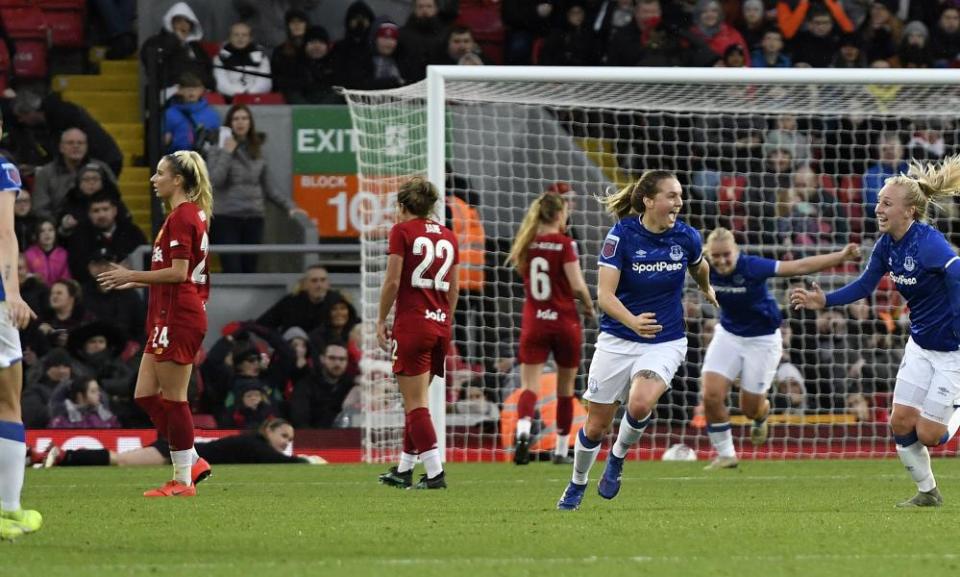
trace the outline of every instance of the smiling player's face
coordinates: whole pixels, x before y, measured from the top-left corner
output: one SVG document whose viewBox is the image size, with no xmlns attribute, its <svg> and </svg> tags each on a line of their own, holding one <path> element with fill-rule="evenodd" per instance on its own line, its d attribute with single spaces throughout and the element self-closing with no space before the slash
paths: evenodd
<svg viewBox="0 0 960 577">
<path fill-rule="evenodd" d="M 904 234 L 914 219 L 915 210 L 906 202 L 906 192 L 903 186 L 894 184 L 888 184 L 883 187 L 878 194 L 878 202 L 875 209 L 877 220 L 877 228 L 880 233 L 888 233 L 898 238 Z"/>
<path fill-rule="evenodd" d="M 733 270 L 736 264 L 739 251 L 737 244 L 729 240 L 712 241 L 707 248 L 706 255 L 711 266 L 718 274 L 725 276 L 730 274 Z"/>
<path fill-rule="evenodd" d="M 673 178 L 665 178 L 658 183 L 658 191 L 654 197 L 644 199 L 645 209 L 645 215 L 649 215 L 651 224 L 656 228 L 664 230 L 671 228 L 675 223 L 683 204 L 682 195 L 682 189 L 679 181 Z"/>
</svg>

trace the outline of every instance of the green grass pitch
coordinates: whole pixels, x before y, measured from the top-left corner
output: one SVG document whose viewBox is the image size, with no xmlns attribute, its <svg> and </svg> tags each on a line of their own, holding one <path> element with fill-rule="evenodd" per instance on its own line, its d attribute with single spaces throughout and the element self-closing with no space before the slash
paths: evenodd
<svg viewBox="0 0 960 577">
<path fill-rule="evenodd" d="M 404 491 L 377 485 L 376 476 L 385 467 L 365 465 L 297 466 L 219 466 L 195 499 L 146 500 L 139 494 L 166 478 L 169 469 L 70 468 L 28 471 L 24 502 L 45 514 L 45 528 L 14 543 L 0 543 L 3 576 L 85 576 L 170 575 L 203 577 L 249 575 L 285 577 L 298 575 L 479 576 L 571 575 L 575 577 L 633 575 L 762 576 L 915 576 L 957 575 L 960 561 L 955 531 L 960 510 L 960 461 L 940 458 L 933 463 L 946 504 L 939 510 L 896 510 L 893 505 L 915 491 L 898 461 L 743 462 L 740 470 L 705 473 L 702 463 L 627 462 L 621 494 L 613 501 L 602 500 L 594 490 L 603 462 L 596 465 L 582 510 L 560 513 L 554 507 L 569 477 L 570 467 L 538 462 L 522 468 L 506 464 L 453 464 L 448 466 L 448 491 Z"/>
</svg>

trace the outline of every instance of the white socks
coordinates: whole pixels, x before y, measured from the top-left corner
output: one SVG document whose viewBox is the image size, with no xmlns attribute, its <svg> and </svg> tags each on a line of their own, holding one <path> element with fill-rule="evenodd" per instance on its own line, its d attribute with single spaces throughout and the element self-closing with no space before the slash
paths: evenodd
<svg viewBox="0 0 960 577">
<path fill-rule="evenodd" d="M 23 424 L 6 421 L 0 421 L 0 511 L 19 511 L 21 507 L 20 499 L 24 476 L 24 456 L 26 452 L 25 435 Z"/>
<path fill-rule="evenodd" d="M 918 442 L 916 442 L 906 447 L 897 445 L 897 453 L 902 463 L 917 485 L 918 491 L 923 492 L 929 492 L 937 486 L 932 471 L 929 452 L 926 446 Z"/>
<path fill-rule="evenodd" d="M 531 431 L 531 427 L 532 423 L 530 418 L 522 418 L 517 421 L 515 434 L 517 438 L 525 437 L 529 437 Z"/>
<path fill-rule="evenodd" d="M 191 449 L 176 451 L 170 451 L 171 460 L 174 467 L 174 480 L 186 485 L 192 485 L 192 477 L 191 472 L 194 461 L 195 450 L 192 446 Z"/>
<path fill-rule="evenodd" d="M 736 458 L 736 453 L 732 437 L 731 425 L 728 421 L 723 423 L 711 424 L 707 426 L 708 435 L 712 445 L 720 457 Z"/>
<path fill-rule="evenodd" d="M 636 420 L 630 415 L 629 411 L 625 411 L 624 417 L 621 421 L 617 439 L 611 450 L 611 452 L 615 458 L 624 459 L 628 451 L 639 439 L 650 421 L 651 413 L 649 413 L 640 420 Z"/>
<path fill-rule="evenodd" d="M 569 452 L 569 434 L 563 435 L 558 434 L 556 437 L 556 442 L 554 454 L 559 456 L 566 457 Z"/>
<path fill-rule="evenodd" d="M 438 448 L 434 448 L 420 454 L 420 459 L 425 466 L 427 477 L 432 479 L 443 472 L 442 465 Z"/>
<path fill-rule="evenodd" d="M 600 440 L 594 441 L 587 438 L 582 428 L 578 433 L 575 445 L 572 482 L 579 485 L 583 485 L 588 482 L 589 472 L 597 457 L 601 446 Z"/>
<path fill-rule="evenodd" d="M 417 461 L 417 455 L 409 453 L 403 452 L 401 454 L 399 463 L 397 469 L 397 473 L 403 473 L 411 470 L 414 468 Z"/>
</svg>

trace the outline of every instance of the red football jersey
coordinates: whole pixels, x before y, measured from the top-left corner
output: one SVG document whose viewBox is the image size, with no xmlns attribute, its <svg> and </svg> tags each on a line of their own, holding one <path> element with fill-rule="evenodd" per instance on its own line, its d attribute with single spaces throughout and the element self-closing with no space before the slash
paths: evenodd
<svg viewBox="0 0 960 577">
<path fill-rule="evenodd" d="M 207 254 L 208 246 L 207 217 L 195 203 L 183 202 L 169 213 L 156 238 L 153 248 L 151 270 L 157 270 L 171 267 L 174 259 L 188 260 L 188 278 L 184 282 L 176 284 L 154 284 L 150 286 L 147 322 L 147 329 L 154 325 L 187 327 L 198 332 L 205 332 L 207 325 L 205 308 L 209 293 L 209 275 L 207 269 Z"/>
<path fill-rule="evenodd" d="M 450 269 L 459 262 L 459 250 L 455 235 L 446 227 L 430 219 L 415 219 L 394 225 L 389 236 L 389 254 L 401 256 L 404 261 L 396 303 L 394 329 L 395 335 L 399 330 L 439 335 L 448 335 L 452 324 L 452 316 L 447 299 L 451 276 Z"/>
<path fill-rule="evenodd" d="M 552 323 L 559 321 L 579 320 L 573 293 L 564 271 L 564 264 L 579 260 L 575 241 L 561 232 L 536 236 L 529 246 L 526 268 L 522 272 L 524 282 L 525 296 L 523 315 L 523 327 L 530 327 L 540 323 Z"/>
</svg>

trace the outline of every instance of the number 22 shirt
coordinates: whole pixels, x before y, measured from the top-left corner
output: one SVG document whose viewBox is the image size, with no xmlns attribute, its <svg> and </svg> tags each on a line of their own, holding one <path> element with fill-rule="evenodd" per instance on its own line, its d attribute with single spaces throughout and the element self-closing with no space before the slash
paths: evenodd
<svg viewBox="0 0 960 577">
<path fill-rule="evenodd" d="M 452 267 L 460 261 L 456 236 L 446 227 L 432 220 L 418 218 L 394 225 L 390 231 L 388 254 L 402 256 L 403 262 L 400 285 L 396 301 L 394 325 L 394 335 L 404 331 L 445 336 L 449 335 L 452 319 L 448 298 Z"/>
</svg>

